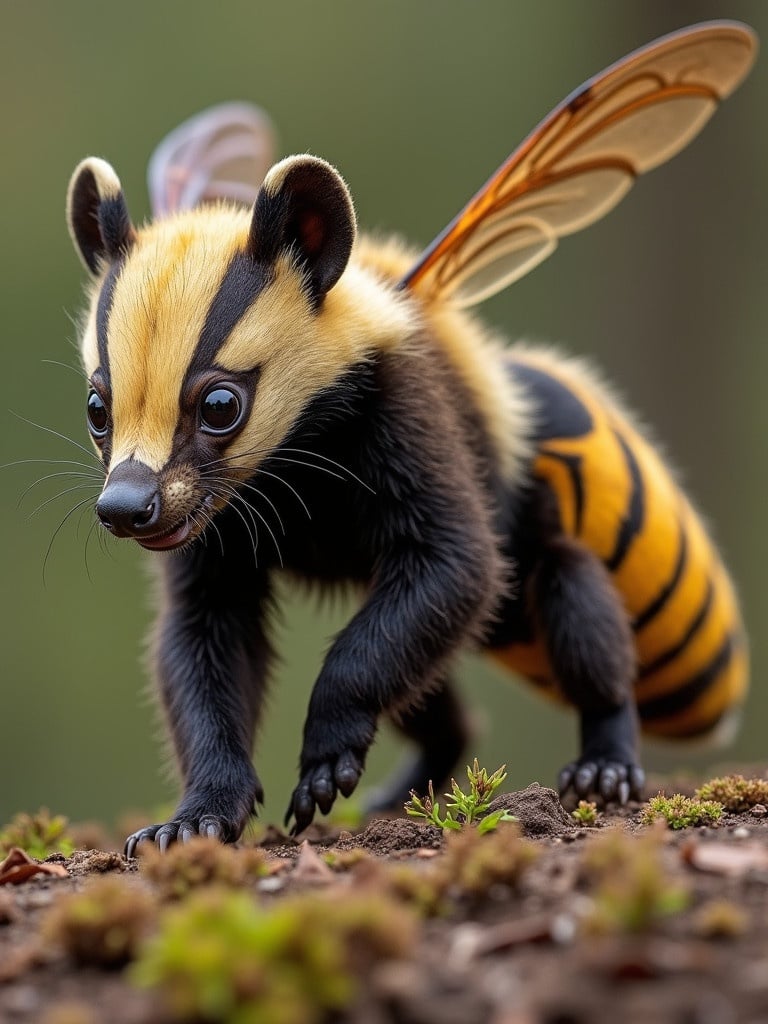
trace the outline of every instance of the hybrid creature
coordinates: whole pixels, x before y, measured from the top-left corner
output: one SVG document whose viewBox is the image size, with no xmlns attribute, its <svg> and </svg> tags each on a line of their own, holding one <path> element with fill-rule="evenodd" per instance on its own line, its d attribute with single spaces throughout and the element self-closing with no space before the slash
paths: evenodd
<svg viewBox="0 0 768 1024">
<path fill-rule="evenodd" d="M 251 757 L 272 661 L 270 615 L 275 577 L 282 573 L 326 587 L 357 585 L 360 608 L 331 644 L 312 692 L 288 820 L 298 832 L 358 785 L 380 718 L 387 717 L 417 748 L 410 762 L 377 793 L 376 805 L 391 807 L 448 776 L 468 744 L 467 720 L 451 680 L 455 655 L 475 644 L 541 689 L 576 706 L 582 733 L 578 758 L 559 773 L 560 791 L 622 802 L 640 795 L 639 730 L 672 738 L 720 733 L 745 698 L 748 654 L 734 588 L 703 524 L 661 458 L 617 400 L 583 364 L 543 349 L 505 345 L 464 310 L 521 277 L 554 251 L 559 238 L 588 226 L 617 204 L 639 175 L 673 156 L 690 141 L 750 69 L 758 46 L 752 30 L 736 22 L 712 22 L 675 32 L 624 58 L 574 92 L 543 121 L 419 258 L 402 244 L 359 237 L 349 189 L 333 166 L 311 155 L 291 156 L 269 169 L 268 125 L 248 107 L 217 108 L 182 126 L 158 149 L 150 169 L 155 221 L 134 228 L 117 175 L 103 159 L 87 158 L 74 172 L 68 195 L 69 230 L 90 277 L 90 300 L 82 331 L 82 357 L 89 382 L 86 417 L 107 476 L 95 510 L 106 530 L 160 552 L 161 600 L 154 645 L 158 685 L 183 780 L 182 798 L 170 821 L 150 825 L 127 839 L 129 856 L 142 840 L 165 847 L 199 833 L 234 842 L 264 794 Z"/>
</svg>

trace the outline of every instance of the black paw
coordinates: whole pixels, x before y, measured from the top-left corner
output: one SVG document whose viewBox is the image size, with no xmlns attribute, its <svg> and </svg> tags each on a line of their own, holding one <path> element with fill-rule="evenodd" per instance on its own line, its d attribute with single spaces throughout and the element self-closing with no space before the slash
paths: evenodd
<svg viewBox="0 0 768 1024">
<path fill-rule="evenodd" d="M 364 770 L 364 760 L 363 756 L 350 750 L 346 750 L 337 757 L 326 760 L 304 771 L 298 785 L 293 792 L 284 820 L 287 827 L 292 817 L 295 821 L 290 833 L 294 835 L 302 831 L 310 825 L 318 808 L 324 815 L 330 811 L 339 791 L 345 797 L 350 795 L 356 787 Z"/>
<path fill-rule="evenodd" d="M 129 858 L 134 857 L 139 844 L 143 842 L 154 842 L 162 853 L 174 842 L 187 842 L 195 836 L 215 838 L 225 843 L 236 842 L 242 831 L 242 827 L 238 828 L 234 823 L 216 815 L 204 815 L 198 818 L 192 817 L 182 817 L 163 824 L 155 824 L 137 831 L 127 838 L 125 845 L 125 856 Z"/>
<path fill-rule="evenodd" d="M 562 769 L 558 777 L 558 789 L 561 798 L 571 793 L 583 800 L 594 794 L 605 804 L 612 802 L 624 805 L 631 799 L 641 800 L 645 781 L 645 773 L 641 767 L 632 763 L 627 764 L 603 758 L 572 762 Z"/>
</svg>

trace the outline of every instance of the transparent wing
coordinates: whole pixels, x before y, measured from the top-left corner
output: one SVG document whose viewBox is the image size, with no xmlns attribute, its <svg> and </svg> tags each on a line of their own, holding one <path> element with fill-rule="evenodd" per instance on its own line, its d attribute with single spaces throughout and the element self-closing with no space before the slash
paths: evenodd
<svg viewBox="0 0 768 1024">
<path fill-rule="evenodd" d="M 163 139 L 153 153 L 148 166 L 148 184 L 152 209 L 155 217 L 192 208 L 202 203 L 225 199 L 251 205 L 267 172 L 274 162 L 275 154 L 274 132 L 269 117 L 259 108 L 246 103 L 226 103 L 205 110 L 184 122 Z"/>
<path fill-rule="evenodd" d="M 590 225 L 614 207 L 631 187 L 637 176 L 671 158 L 696 136 L 722 100 L 738 86 L 754 62 L 758 44 L 754 31 L 738 22 L 718 21 L 690 27 L 662 38 L 624 58 L 578 88 L 547 116 L 428 248 L 400 283 L 428 297 L 451 297 L 459 306 L 471 306 L 519 279 L 554 251 L 558 239 Z"/>
</svg>

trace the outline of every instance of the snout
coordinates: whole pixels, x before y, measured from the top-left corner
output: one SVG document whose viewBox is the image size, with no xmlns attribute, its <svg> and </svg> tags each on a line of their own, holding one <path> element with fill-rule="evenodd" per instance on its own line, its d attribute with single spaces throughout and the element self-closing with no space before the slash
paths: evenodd
<svg viewBox="0 0 768 1024">
<path fill-rule="evenodd" d="M 148 465 L 133 459 L 128 459 L 118 465 L 110 473 L 106 484 L 96 504 L 96 513 L 102 525 L 117 537 L 132 538 L 144 547 L 154 550 L 169 550 L 179 547 L 189 540 L 193 527 L 192 517 L 178 514 L 181 510 L 170 507 L 167 511 L 163 509 L 162 491 L 157 474 Z"/>
<path fill-rule="evenodd" d="M 143 462 L 127 460 L 118 465 L 110 474 L 105 487 L 96 504 L 96 513 L 103 526 L 119 537 L 138 537 L 150 535 L 156 531 L 161 512 L 161 501 L 156 474 Z"/>
</svg>

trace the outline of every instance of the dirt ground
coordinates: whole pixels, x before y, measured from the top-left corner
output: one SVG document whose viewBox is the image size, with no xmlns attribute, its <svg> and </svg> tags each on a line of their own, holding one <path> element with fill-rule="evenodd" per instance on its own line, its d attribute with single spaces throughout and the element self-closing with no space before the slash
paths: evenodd
<svg viewBox="0 0 768 1024">
<path fill-rule="evenodd" d="M 348 1010 L 314 1018 L 360 1024 L 607 1024 L 643 1022 L 686 1024 L 753 1024 L 768 1022 L 768 816 L 762 806 L 739 814 L 725 813 L 718 826 L 677 831 L 640 824 L 640 805 L 601 815 L 596 828 L 579 827 L 550 790 L 536 785 L 499 798 L 520 820 L 508 833 L 507 850 L 526 851 L 518 869 L 470 883 L 464 867 L 491 836 L 479 837 L 463 852 L 437 829 L 408 818 L 374 821 L 359 833 L 314 831 L 303 845 L 273 830 L 263 839 L 266 872 L 249 886 L 265 909 L 301 892 L 321 891 L 341 903 L 353 892 L 384 891 L 387 899 L 418 907 L 415 936 L 406 953 L 367 962 L 361 972 L 359 989 Z M 79 851 L 67 858 L 55 855 L 48 861 L 66 868 L 66 877 L 38 875 L 20 884 L 0 887 L 0 1021 L 51 1024 L 148 1024 L 170 1019 L 158 994 L 136 989 L 123 970 L 78 965 L 50 936 L 44 921 L 65 894 L 86 889 L 94 875 L 114 874 L 139 891 L 153 891 L 142 864 L 104 853 Z M 441 895 L 437 903 L 424 897 L 442 870 Z M 411 867 L 406 890 L 386 873 Z M 241 1019 L 280 1024 L 278 1016 Z"/>
</svg>

